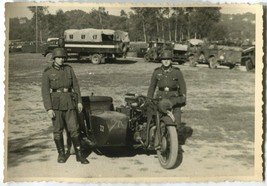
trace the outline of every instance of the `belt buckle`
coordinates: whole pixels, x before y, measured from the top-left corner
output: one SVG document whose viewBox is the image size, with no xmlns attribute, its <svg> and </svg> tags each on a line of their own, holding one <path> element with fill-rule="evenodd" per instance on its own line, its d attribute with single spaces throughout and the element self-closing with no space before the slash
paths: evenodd
<svg viewBox="0 0 267 186">
<path fill-rule="evenodd" d="M 169 91 L 169 87 L 165 87 L 164 90 L 164 91 L 168 92 Z"/>
<path fill-rule="evenodd" d="M 65 93 L 68 92 L 68 88 L 63 88 L 63 92 Z"/>
</svg>

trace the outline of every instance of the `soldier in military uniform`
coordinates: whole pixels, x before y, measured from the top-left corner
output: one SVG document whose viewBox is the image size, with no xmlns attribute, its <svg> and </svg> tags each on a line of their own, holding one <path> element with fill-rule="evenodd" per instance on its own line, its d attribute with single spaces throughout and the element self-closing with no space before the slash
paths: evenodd
<svg viewBox="0 0 267 186">
<path fill-rule="evenodd" d="M 177 124 L 177 130 L 179 131 L 182 126 L 181 123 L 181 107 L 186 105 L 186 84 L 182 73 L 179 68 L 175 67 L 172 66 L 172 58 L 173 54 L 171 50 L 163 50 L 160 56 L 161 61 L 162 65 L 154 70 L 151 80 L 147 95 L 149 97 L 153 98 L 156 89 L 158 86 L 158 90 L 156 94 L 156 98 L 164 99 L 168 99 L 171 103 L 176 124 Z"/>
<path fill-rule="evenodd" d="M 71 137 L 71 140 L 74 146 L 75 151 L 76 155 L 76 160 L 81 162 L 83 164 L 88 164 L 89 162 L 86 158 L 82 156 L 81 152 L 81 148 L 79 134 L 79 126 L 77 118 L 77 109 L 79 113 L 83 109 L 80 90 L 76 76 L 71 66 L 64 64 L 64 60 L 66 59 L 67 55 L 63 48 L 57 48 L 53 50 L 53 61 L 52 65 L 46 68 L 43 73 L 42 80 L 42 96 L 45 108 L 49 116 L 52 120 L 53 126 L 53 131 L 54 141 L 56 145 L 58 153 L 58 163 L 65 163 L 66 159 L 65 151 L 64 147 L 63 132 L 64 128 L 66 127 Z"/>
</svg>

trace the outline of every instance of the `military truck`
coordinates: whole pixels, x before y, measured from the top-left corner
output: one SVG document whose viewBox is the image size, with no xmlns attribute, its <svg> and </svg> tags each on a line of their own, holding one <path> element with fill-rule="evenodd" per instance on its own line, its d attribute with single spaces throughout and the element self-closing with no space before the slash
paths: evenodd
<svg viewBox="0 0 267 186">
<path fill-rule="evenodd" d="M 172 61 L 177 62 L 180 64 L 182 64 L 186 62 L 187 60 L 187 53 L 188 49 L 187 45 L 181 44 L 181 43 L 163 42 L 153 42 L 153 41 L 148 44 L 148 47 L 146 51 L 146 54 L 144 55 L 145 61 L 150 62 L 160 62 L 160 55 L 163 50 L 172 50 L 173 54 L 173 56 Z"/>
<path fill-rule="evenodd" d="M 255 46 L 250 46 L 252 47 L 249 47 L 243 50 L 242 54 L 241 65 L 242 66 L 246 66 L 246 70 L 249 71 L 253 70 L 254 68 L 255 70 Z"/>
<path fill-rule="evenodd" d="M 198 64 L 206 64 L 211 68 L 213 69 L 218 67 L 219 66 L 227 66 L 231 69 L 241 62 L 242 53 L 243 49 L 240 47 L 227 46 L 223 45 L 211 44 L 205 44 L 204 42 L 202 43 L 194 46 L 190 45 L 189 50 L 189 61 L 191 66 L 195 66 Z"/>
<path fill-rule="evenodd" d="M 90 59 L 93 64 L 105 63 L 106 59 L 114 59 L 117 57 L 125 57 L 129 47 L 129 40 L 128 33 L 123 31 L 118 30 L 102 29 L 98 29 L 88 28 L 86 29 L 71 29 L 65 30 L 64 34 L 64 38 L 60 38 L 57 40 L 53 40 L 48 46 L 43 54 L 46 57 L 47 61 L 51 61 L 52 55 L 52 50 L 57 47 L 61 47 L 65 49 L 68 53 L 68 57 L 72 58 L 76 58 L 79 60 L 82 58 L 86 58 Z"/>
</svg>

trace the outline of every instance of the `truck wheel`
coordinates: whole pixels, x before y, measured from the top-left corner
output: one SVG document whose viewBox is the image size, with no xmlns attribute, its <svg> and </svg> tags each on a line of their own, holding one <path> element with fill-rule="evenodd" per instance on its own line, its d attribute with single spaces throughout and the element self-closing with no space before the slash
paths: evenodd
<svg viewBox="0 0 267 186">
<path fill-rule="evenodd" d="M 149 55 L 147 54 L 144 55 L 145 62 L 150 62 Z"/>
<path fill-rule="evenodd" d="M 101 62 L 101 58 L 99 54 L 93 54 L 91 60 L 92 63 L 95 64 L 100 64 Z"/>
<path fill-rule="evenodd" d="M 193 56 L 192 54 L 189 58 L 189 66 L 192 67 L 196 67 L 197 66 L 197 62 L 196 62 L 194 54 Z"/>
<path fill-rule="evenodd" d="M 251 60 L 252 59 L 248 59 L 246 62 L 246 69 L 247 71 L 251 71 L 253 68 L 253 64 Z"/>
<path fill-rule="evenodd" d="M 50 63 L 53 62 L 52 55 L 52 53 L 47 53 L 45 57 L 46 58 L 46 62 Z"/>
</svg>

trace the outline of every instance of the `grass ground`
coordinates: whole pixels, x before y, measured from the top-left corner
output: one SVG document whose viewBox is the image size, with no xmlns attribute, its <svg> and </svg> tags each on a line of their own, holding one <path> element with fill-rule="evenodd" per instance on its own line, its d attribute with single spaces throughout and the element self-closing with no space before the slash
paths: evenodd
<svg viewBox="0 0 267 186">
<path fill-rule="evenodd" d="M 196 67 L 190 67 L 187 64 L 183 65 L 175 65 L 183 72 L 187 85 L 187 105 L 183 110 L 182 121 L 194 129 L 194 133 L 190 140 L 190 148 L 197 150 L 206 146 L 211 147 L 221 148 L 224 153 L 219 155 L 223 158 L 230 158 L 233 162 L 237 161 L 247 165 L 251 168 L 254 163 L 254 129 L 255 131 L 254 114 L 255 74 L 242 71 L 238 68 L 230 70 L 225 68 L 211 69 L 204 65 Z M 40 149 L 33 152 L 40 153 L 43 148 L 48 148 L 45 142 L 52 139 L 51 129 L 51 125 L 43 107 L 41 96 L 41 80 L 42 72 L 47 66 L 45 58 L 38 54 L 11 54 L 8 68 L 8 90 L 7 94 L 8 98 L 8 126 L 9 153 L 15 153 L 19 152 L 18 147 L 23 153 L 23 147 L 30 148 L 26 145 L 29 140 L 37 139 L 43 142 Z M 99 95 L 111 96 L 113 98 L 115 107 L 124 104 L 124 94 L 128 92 L 146 94 L 149 84 L 151 75 L 154 69 L 161 64 L 155 63 L 145 63 L 143 59 L 131 58 L 126 59 L 122 59 L 112 64 L 94 65 L 90 63 L 77 63 L 73 62 L 69 63 L 73 68 L 79 80 L 81 91 L 83 96 L 94 94 Z M 21 163 L 18 159 L 10 159 L 10 166 L 15 166 Z M 209 154 L 215 153 L 209 150 L 205 156 L 209 159 Z"/>
</svg>

